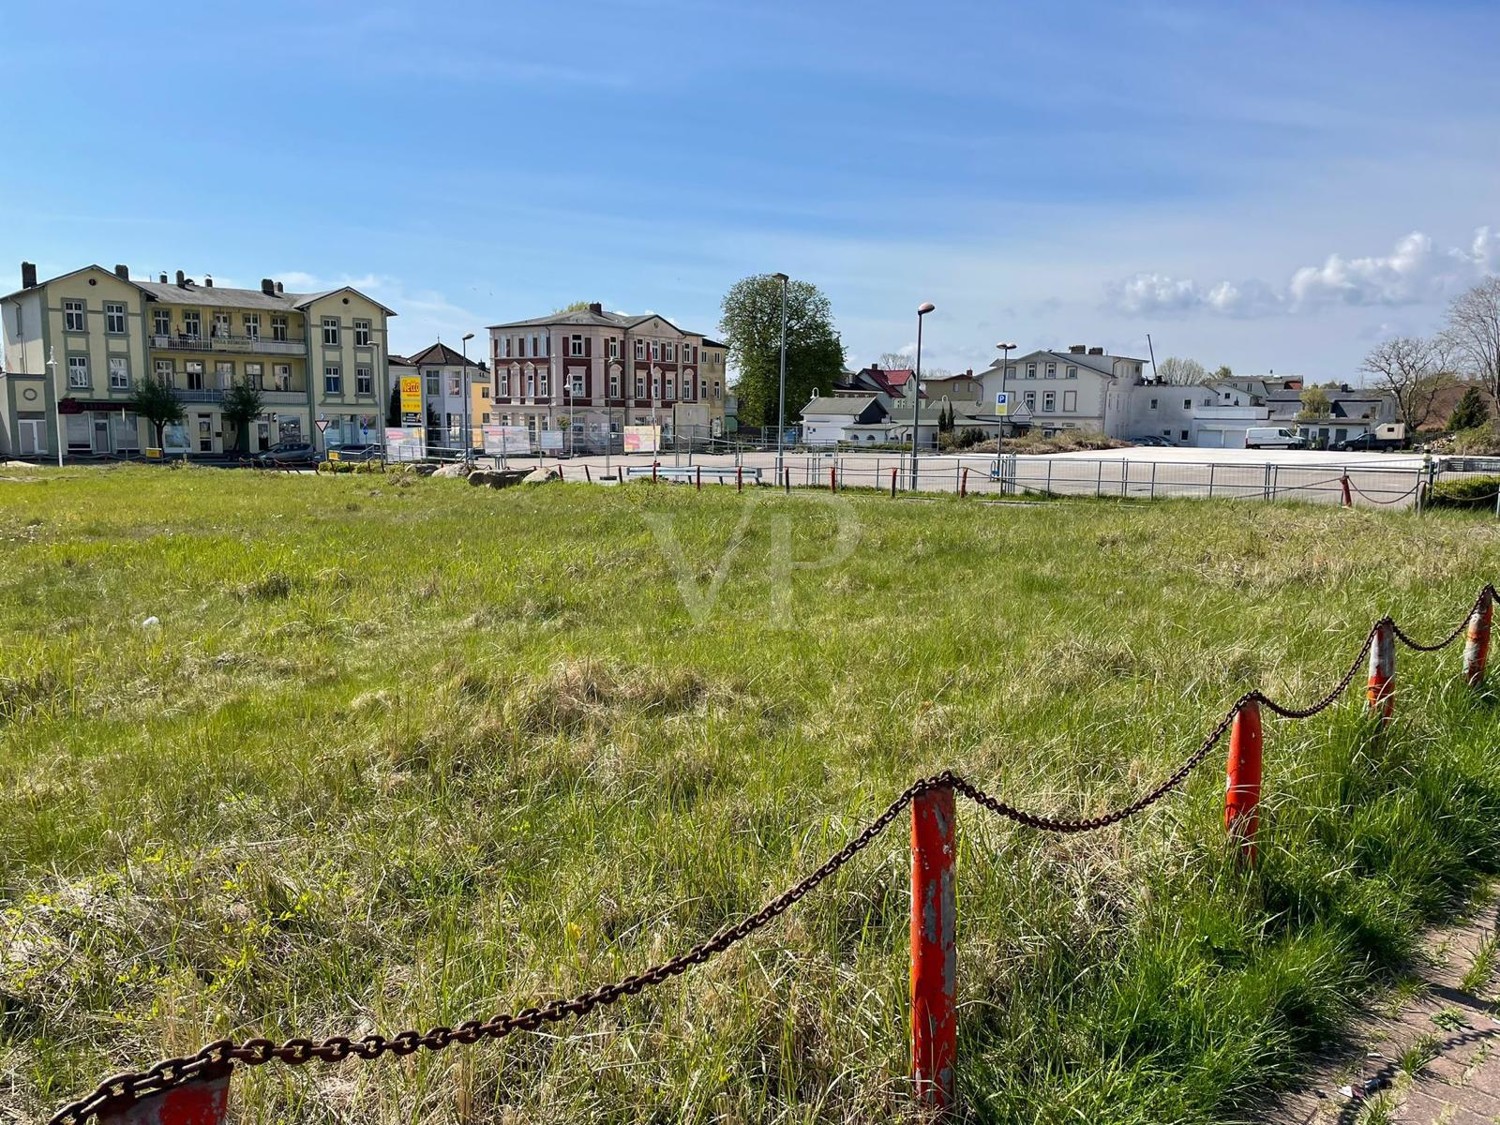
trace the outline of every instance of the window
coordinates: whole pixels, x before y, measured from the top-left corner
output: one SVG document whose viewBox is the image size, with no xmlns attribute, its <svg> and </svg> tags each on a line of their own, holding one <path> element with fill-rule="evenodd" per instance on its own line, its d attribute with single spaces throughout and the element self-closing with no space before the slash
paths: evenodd
<svg viewBox="0 0 1500 1125">
<path fill-rule="evenodd" d="M 461 394 L 462 390 L 462 376 L 458 373 L 449 373 L 448 382 L 448 394 L 452 396 L 457 396 Z"/>
<path fill-rule="evenodd" d="M 482 400 L 489 400 L 491 396 L 490 388 L 487 384 L 479 386 L 479 395 Z"/>
<path fill-rule="evenodd" d="M 126 330 L 126 308 L 123 303 L 113 302 L 106 302 L 104 306 L 106 323 L 106 332 L 112 334 L 124 334 Z"/>
<path fill-rule="evenodd" d="M 1015 378 L 1016 374 L 1016 368 L 1014 365 L 1010 365 L 1005 368 L 1005 374 L 1007 378 Z"/>
<path fill-rule="evenodd" d="M 211 338 L 224 338 L 230 336 L 230 316 L 228 312 L 218 311 L 213 314 L 211 333 Z"/>
<path fill-rule="evenodd" d="M 671 375 L 667 375 L 665 382 L 665 397 L 671 400 L 674 396 L 674 379 Z"/>
<path fill-rule="evenodd" d="M 641 399 L 645 397 L 645 383 L 643 374 L 636 373 L 634 380 L 634 398 Z"/>
<path fill-rule="evenodd" d="M 499 337 L 496 342 L 496 355 L 501 358 L 512 358 L 512 341 L 510 337 Z"/>
<path fill-rule="evenodd" d="M 158 308 L 153 311 L 154 334 L 161 337 L 169 336 L 171 331 L 171 319 L 169 310 Z"/>
<path fill-rule="evenodd" d="M 1024 395 L 1024 400 L 1025 406 L 1028 411 L 1034 411 L 1036 404 L 1036 391 L 1026 391 Z"/>
<path fill-rule="evenodd" d="M 371 367 L 359 365 L 356 369 L 356 394 L 363 396 L 373 395 L 373 372 Z"/>
<path fill-rule="evenodd" d="M 342 387 L 341 370 L 339 365 L 324 365 L 324 386 L 326 395 L 335 396 L 342 394 Z M 325 322 L 325 340 L 327 335 L 326 320 Z M 337 332 L 337 322 L 335 322 L 335 335 Z"/>
<path fill-rule="evenodd" d="M 663 345 L 663 358 L 668 361 L 675 361 L 675 344 L 668 343 Z"/>
<path fill-rule="evenodd" d="M 713 396 L 716 400 L 720 398 L 720 382 L 716 379 L 713 384 Z"/>
<path fill-rule="evenodd" d="M 273 368 L 273 390 L 286 392 L 290 390 L 291 376 L 291 364 L 275 364 Z"/>
<path fill-rule="evenodd" d="M 1184 399 L 1184 409 L 1189 411 L 1192 407 L 1192 401 L 1189 397 L 1188 399 Z"/>
<path fill-rule="evenodd" d="M 187 338 L 195 340 L 201 338 L 201 313 L 197 310 L 184 310 L 182 314 L 183 330 L 182 335 Z"/>
<path fill-rule="evenodd" d="M 526 375 L 526 397 L 530 398 L 535 397 L 536 391 L 536 382 L 534 369 L 528 368 Z"/>
<path fill-rule="evenodd" d="M 1048 379 L 1056 379 L 1056 362 L 1047 362 L 1045 376 Z"/>
<path fill-rule="evenodd" d="M 570 372 L 570 391 L 573 396 L 583 396 L 585 393 L 585 381 L 583 371 L 576 369 Z"/>
<path fill-rule="evenodd" d="M 635 360 L 643 360 L 645 357 L 645 342 L 639 339 L 635 341 L 634 356 Z"/>
<path fill-rule="evenodd" d="M 540 397 L 548 397 L 550 394 L 549 379 L 549 373 L 545 368 L 538 371 L 538 392 Z"/>
<path fill-rule="evenodd" d="M 609 337 L 606 342 L 607 346 L 607 356 L 610 358 L 619 358 L 619 340 L 613 337 Z"/>
<path fill-rule="evenodd" d="M 1189 439 L 1189 430 L 1180 430 L 1180 440 L 1186 443 Z"/>
<path fill-rule="evenodd" d="M 584 348 L 583 337 L 580 335 L 572 335 L 569 340 L 569 355 L 575 357 L 580 357 L 584 355 Z"/>
<path fill-rule="evenodd" d="M 546 338 L 543 336 L 533 335 L 531 339 L 532 355 L 536 357 L 542 357 L 546 351 L 544 342 Z"/>
<path fill-rule="evenodd" d="M 1037 366 L 1035 362 L 1027 363 L 1026 370 L 1026 379 L 1035 379 L 1037 376 Z"/>
<path fill-rule="evenodd" d="M 661 380 L 659 372 L 653 371 L 651 379 L 651 397 L 658 400 L 661 396 Z"/>
<path fill-rule="evenodd" d="M 185 365 L 185 372 L 186 390 L 204 391 L 204 364 L 200 361 L 187 361 Z"/>
<path fill-rule="evenodd" d="M 263 389 L 263 364 L 247 362 L 244 367 L 246 385 L 257 390 Z"/>
<path fill-rule="evenodd" d="M 219 390 L 228 390 L 234 381 L 234 365 L 232 361 L 216 361 L 215 367 L 216 371 L 216 381 Z"/>
<path fill-rule="evenodd" d="M 1065 375 L 1066 379 L 1078 379 L 1078 367 L 1070 365 L 1066 368 Z"/>
<path fill-rule="evenodd" d="M 525 357 L 528 355 L 527 346 L 527 339 L 525 336 L 517 338 L 517 353 L 519 357 Z M 534 358 L 535 355 L 535 349 L 531 353 Z"/>
<path fill-rule="evenodd" d="M 618 398 L 620 395 L 620 384 L 621 378 L 619 370 L 612 370 L 609 375 L 608 392 L 610 398 Z"/>
<path fill-rule="evenodd" d="M 426 392 L 429 397 L 438 397 L 441 393 L 441 372 L 434 370 L 427 370 L 423 372 Z"/>
<path fill-rule="evenodd" d="M 700 398 L 706 399 L 709 393 L 708 388 L 708 383 L 707 379 L 701 379 L 699 385 Z"/>
<path fill-rule="evenodd" d="M 354 319 L 353 326 L 356 346 L 367 347 L 371 345 L 372 339 L 372 322 L 368 319 Z"/>
<path fill-rule="evenodd" d="M 1046 391 L 1043 396 L 1043 409 L 1044 413 L 1050 413 L 1055 411 L 1056 407 L 1056 392 L 1052 391 Z"/>
<path fill-rule="evenodd" d="M 1149 409 L 1154 410 L 1158 409 L 1158 399 L 1152 398 L 1149 403 Z"/>
<path fill-rule="evenodd" d="M 511 392 L 510 389 L 510 376 L 507 370 L 502 370 L 497 373 L 497 384 L 498 382 L 497 396 L 502 397 L 509 397 Z"/>
<path fill-rule="evenodd" d="M 1077 392 L 1074 390 L 1067 390 L 1063 392 L 1063 408 L 1064 412 L 1075 412 L 1077 409 Z"/>
<path fill-rule="evenodd" d="M 323 317 L 322 322 L 322 340 L 324 345 L 331 346 L 337 346 L 340 342 L 340 323 L 337 317 Z"/>
<path fill-rule="evenodd" d="M 130 382 L 127 357 L 113 356 L 108 359 L 109 379 L 110 390 L 129 390 Z"/>
<path fill-rule="evenodd" d="M 174 385 L 174 368 L 172 359 L 156 359 L 154 363 L 155 378 L 158 383 L 168 386 Z"/>
<path fill-rule="evenodd" d="M 285 342 L 288 338 L 288 316 L 280 314 L 271 316 L 271 338 L 275 341 Z"/>
<path fill-rule="evenodd" d="M 78 355 L 68 356 L 68 387 L 73 388 L 88 388 L 90 384 L 87 356 Z"/>
<path fill-rule="evenodd" d="M 242 317 L 244 336 L 250 340 L 259 340 L 261 322 L 259 313 L 245 313 Z"/>
<path fill-rule="evenodd" d="M 63 301 L 65 331 L 74 332 L 86 332 L 85 305 L 82 300 L 67 299 Z"/>
</svg>

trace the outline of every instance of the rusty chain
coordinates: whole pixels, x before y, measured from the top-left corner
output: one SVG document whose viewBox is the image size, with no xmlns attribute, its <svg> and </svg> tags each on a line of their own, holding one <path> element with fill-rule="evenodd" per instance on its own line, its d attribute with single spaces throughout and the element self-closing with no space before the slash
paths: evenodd
<svg viewBox="0 0 1500 1125">
<path fill-rule="evenodd" d="M 741 922 L 724 926 L 711 937 L 679 955 L 636 974 L 576 996 L 493 1016 L 485 1021 L 467 1020 L 454 1027 L 437 1026 L 423 1032 L 408 1029 L 389 1037 L 373 1034 L 357 1039 L 337 1035 L 319 1042 L 298 1036 L 278 1044 L 267 1038 L 213 1041 L 191 1056 L 168 1058 L 143 1071 L 119 1073 L 105 1080 L 89 1095 L 63 1107 L 49 1119 L 48 1125 L 83 1125 L 96 1116 L 197 1079 L 207 1079 L 230 1072 L 236 1064 L 254 1067 L 277 1061 L 296 1067 L 314 1059 L 337 1064 L 352 1056 L 371 1061 L 389 1053 L 402 1058 L 422 1049 L 440 1051 L 455 1043 L 470 1045 L 482 1039 L 501 1039 L 516 1031 L 535 1031 L 548 1024 L 579 1017 L 660 984 L 707 961 L 769 924 L 865 850 L 913 800 L 928 792 L 947 787 L 985 809 L 1025 827 L 1064 835 L 1107 828 L 1143 811 L 1176 789 L 1203 763 L 1245 707 L 1254 702 L 1287 719 L 1308 719 L 1331 707 L 1352 684 L 1382 625 L 1389 625 L 1397 638 L 1422 652 L 1444 648 L 1461 634 L 1471 615 L 1497 592 L 1486 584 L 1462 624 L 1438 645 L 1421 646 L 1405 636 L 1390 617 L 1381 618 L 1369 631 L 1360 650 L 1335 689 L 1305 709 L 1285 707 L 1255 689 L 1238 698 L 1194 752 L 1175 772 L 1146 794 L 1112 812 L 1085 819 L 1062 819 L 1022 810 L 990 794 L 950 770 L 915 781 L 819 868 Z"/>
<path fill-rule="evenodd" d="M 1496 592 L 1492 585 L 1487 584 L 1480 592 L 1474 602 L 1455 628 L 1441 640 L 1432 644 L 1423 644 L 1416 641 L 1406 634 L 1396 622 L 1390 621 L 1395 638 L 1412 650 L 1420 652 L 1434 652 L 1446 648 L 1464 634 L 1470 620 L 1483 609 L 1486 602 L 1494 597 Z"/>
</svg>

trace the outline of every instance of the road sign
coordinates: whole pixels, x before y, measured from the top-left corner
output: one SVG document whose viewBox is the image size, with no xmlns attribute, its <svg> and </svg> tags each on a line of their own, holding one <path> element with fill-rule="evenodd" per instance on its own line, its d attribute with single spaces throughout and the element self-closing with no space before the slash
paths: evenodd
<svg viewBox="0 0 1500 1125">
<path fill-rule="evenodd" d="M 1000 391 L 995 393 L 995 412 L 997 416 L 1005 417 L 1009 412 L 1009 399 L 1008 392 Z"/>
<path fill-rule="evenodd" d="M 330 424 L 330 420 L 323 418 L 315 419 L 315 424 L 320 433 L 326 432 L 326 431 Z"/>
</svg>

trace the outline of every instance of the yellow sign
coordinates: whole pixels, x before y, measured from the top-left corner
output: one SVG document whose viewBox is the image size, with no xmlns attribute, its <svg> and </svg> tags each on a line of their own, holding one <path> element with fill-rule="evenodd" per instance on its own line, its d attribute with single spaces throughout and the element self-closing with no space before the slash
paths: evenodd
<svg viewBox="0 0 1500 1125">
<path fill-rule="evenodd" d="M 421 379 L 416 376 L 403 376 L 400 380 L 400 409 L 403 414 L 420 414 L 422 409 L 421 394 Z"/>
</svg>

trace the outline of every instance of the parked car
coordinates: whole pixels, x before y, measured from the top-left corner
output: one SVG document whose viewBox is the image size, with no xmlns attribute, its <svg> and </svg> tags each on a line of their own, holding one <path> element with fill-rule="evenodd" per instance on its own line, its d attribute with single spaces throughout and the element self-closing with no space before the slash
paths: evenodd
<svg viewBox="0 0 1500 1125">
<path fill-rule="evenodd" d="M 1245 440 L 1245 449 L 1308 449 L 1307 439 L 1285 428 L 1279 427 L 1253 427 L 1247 430 Z"/>
<path fill-rule="evenodd" d="M 383 455 L 383 449 L 380 445 L 372 444 L 349 444 L 330 449 L 328 453 L 328 460 L 343 462 L 362 462 L 380 459 Z"/>
<path fill-rule="evenodd" d="M 1346 440 L 1330 444 L 1329 449 L 1337 451 L 1383 451 L 1401 449 L 1404 443 L 1401 439 L 1379 437 L 1374 431 L 1368 431 Z"/>
<path fill-rule="evenodd" d="M 1163 437 L 1152 435 L 1148 435 L 1132 439 L 1132 444 L 1139 446 L 1152 447 L 1173 447 L 1174 443 Z"/>
<path fill-rule="evenodd" d="M 261 467 L 281 467 L 293 465 L 312 465 L 317 463 L 319 456 L 313 444 L 309 442 L 281 442 L 256 456 L 252 462 Z"/>
</svg>

